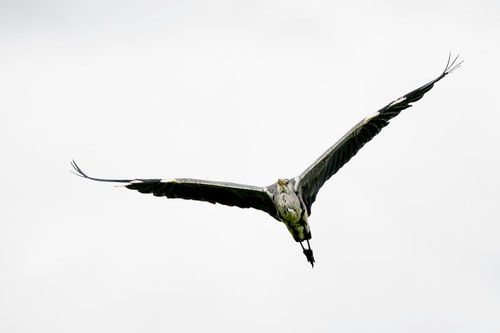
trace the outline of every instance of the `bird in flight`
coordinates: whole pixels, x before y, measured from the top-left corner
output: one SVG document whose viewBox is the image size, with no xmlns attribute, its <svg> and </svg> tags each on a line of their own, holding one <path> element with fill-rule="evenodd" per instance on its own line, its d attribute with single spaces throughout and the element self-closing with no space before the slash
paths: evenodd
<svg viewBox="0 0 500 333">
<path fill-rule="evenodd" d="M 280 178 L 274 184 L 264 187 L 224 182 L 185 178 L 167 179 L 104 179 L 87 176 L 79 167 L 73 159 L 71 163 L 76 175 L 92 180 L 102 182 L 125 183 L 125 187 L 143 193 L 151 193 L 155 196 L 164 196 L 168 198 L 177 198 L 202 201 L 243 208 L 252 208 L 264 211 L 280 222 L 284 223 L 296 242 L 300 244 L 308 262 L 314 267 L 315 259 L 310 245 L 311 233 L 308 219 L 311 214 L 311 208 L 321 187 L 369 141 L 380 132 L 382 128 L 389 124 L 390 120 L 424 96 L 427 92 L 433 88 L 434 84 L 459 67 L 463 61 L 457 62 L 458 56 L 451 62 L 451 53 L 444 70 L 437 78 L 390 103 L 378 111 L 362 120 L 351 129 L 313 163 L 299 175 L 292 179 Z M 307 247 L 303 246 L 306 241 Z"/>
</svg>

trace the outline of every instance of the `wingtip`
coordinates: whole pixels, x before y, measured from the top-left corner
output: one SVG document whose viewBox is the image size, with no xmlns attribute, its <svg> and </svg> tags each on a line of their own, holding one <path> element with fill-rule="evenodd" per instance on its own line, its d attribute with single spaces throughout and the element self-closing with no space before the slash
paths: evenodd
<svg viewBox="0 0 500 333">
<path fill-rule="evenodd" d="M 443 72 L 443 76 L 451 73 L 460 67 L 464 61 L 465 60 L 460 60 L 457 64 L 457 60 L 458 60 L 460 56 L 459 54 L 451 60 L 452 58 L 452 54 L 450 51 L 448 58 L 446 66 L 444 71 Z"/>
<path fill-rule="evenodd" d="M 70 172 L 80 177 L 85 178 L 89 178 L 80 168 L 77 164 L 75 160 L 73 158 L 70 162 L 70 164 L 73 168 L 75 170 L 70 170 Z"/>
</svg>

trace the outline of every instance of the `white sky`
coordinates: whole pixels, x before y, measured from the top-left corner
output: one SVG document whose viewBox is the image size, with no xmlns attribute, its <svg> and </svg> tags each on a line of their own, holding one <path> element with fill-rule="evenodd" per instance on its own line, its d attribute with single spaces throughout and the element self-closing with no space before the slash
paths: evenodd
<svg viewBox="0 0 500 333">
<path fill-rule="evenodd" d="M 500 210 L 499 103 L 500 5 L 493 1 L 278 1 L 0 1 L 0 139 L 2 176 L 0 222 L 0 332 L 500 332 Z M 80 179 L 69 172 L 72 157 L 90 176 L 118 178 L 190 177 L 262 185 L 272 184 L 280 177 L 295 177 L 360 119 L 440 74 L 450 51 L 466 60 L 463 67 L 437 84 L 423 99 L 399 116 L 322 188 L 310 219 L 317 265 L 312 270 L 285 227 L 264 213 L 196 202 L 159 198 Z"/>
</svg>

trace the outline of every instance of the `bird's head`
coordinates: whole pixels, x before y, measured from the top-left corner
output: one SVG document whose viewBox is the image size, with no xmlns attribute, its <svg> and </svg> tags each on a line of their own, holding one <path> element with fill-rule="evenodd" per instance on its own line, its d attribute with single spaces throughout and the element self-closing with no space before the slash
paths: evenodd
<svg viewBox="0 0 500 333">
<path fill-rule="evenodd" d="M 289 180 L 285 178 L 281 178 L 277 180 L 278 186 L 278 188 L 282 191 L 286 191 L 287 188 L 289 183 Z"/>
</svg>

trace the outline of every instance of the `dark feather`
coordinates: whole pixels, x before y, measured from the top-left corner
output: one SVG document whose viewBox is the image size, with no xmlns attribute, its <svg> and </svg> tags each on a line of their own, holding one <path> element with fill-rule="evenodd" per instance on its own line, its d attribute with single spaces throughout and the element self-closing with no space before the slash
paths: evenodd
<svg viewBox="0 0 500 333">
<path fill-rule="evenodd" d="M 388 125 L 390 120 L 396 116 L 403 110 L 412 106 L 410 104 L 419 100 L 423 97 L 425 93 L 432 89 L 434 84 L 459 67 L 463 61 L 456 63 L 458 56 L 450 63 L 451 54 L 444 71 L 440 76 L 419 88 L 390 103 L 375 114 L 362 120 L 349 131 L 337 142 L 322 155 L 298 177 L 298 189 L 301 194 L 310 216 L 311 212 L 311 207 L 316 198 L 318 192 L 325 182 L 332 176 L 358 152 L 362 147 L 382 130 L 382 128 Z"/>
<path fill-rule="evenodd" d="M 155 179 L 107 179 L 88 177 L 73 160 L 72 165 L 78 176 L 96 181 L 122 183 L 126 183 L 125 187 L 129 189 L 136 190 L 142 193 L 150 193 L 156 196 L 164 196 L 168 198 L 177 198 L 191 200 L 205 201 L 213 204 L 217 203 L 229 206 L 236 206 L 242 208 L 252 208 L 264 211 L 278 220 L 277 212 L 272 199 L 265 187 L 261 187 L 231 183 L 182 178 L 169 180 Z"/>
</svg>

